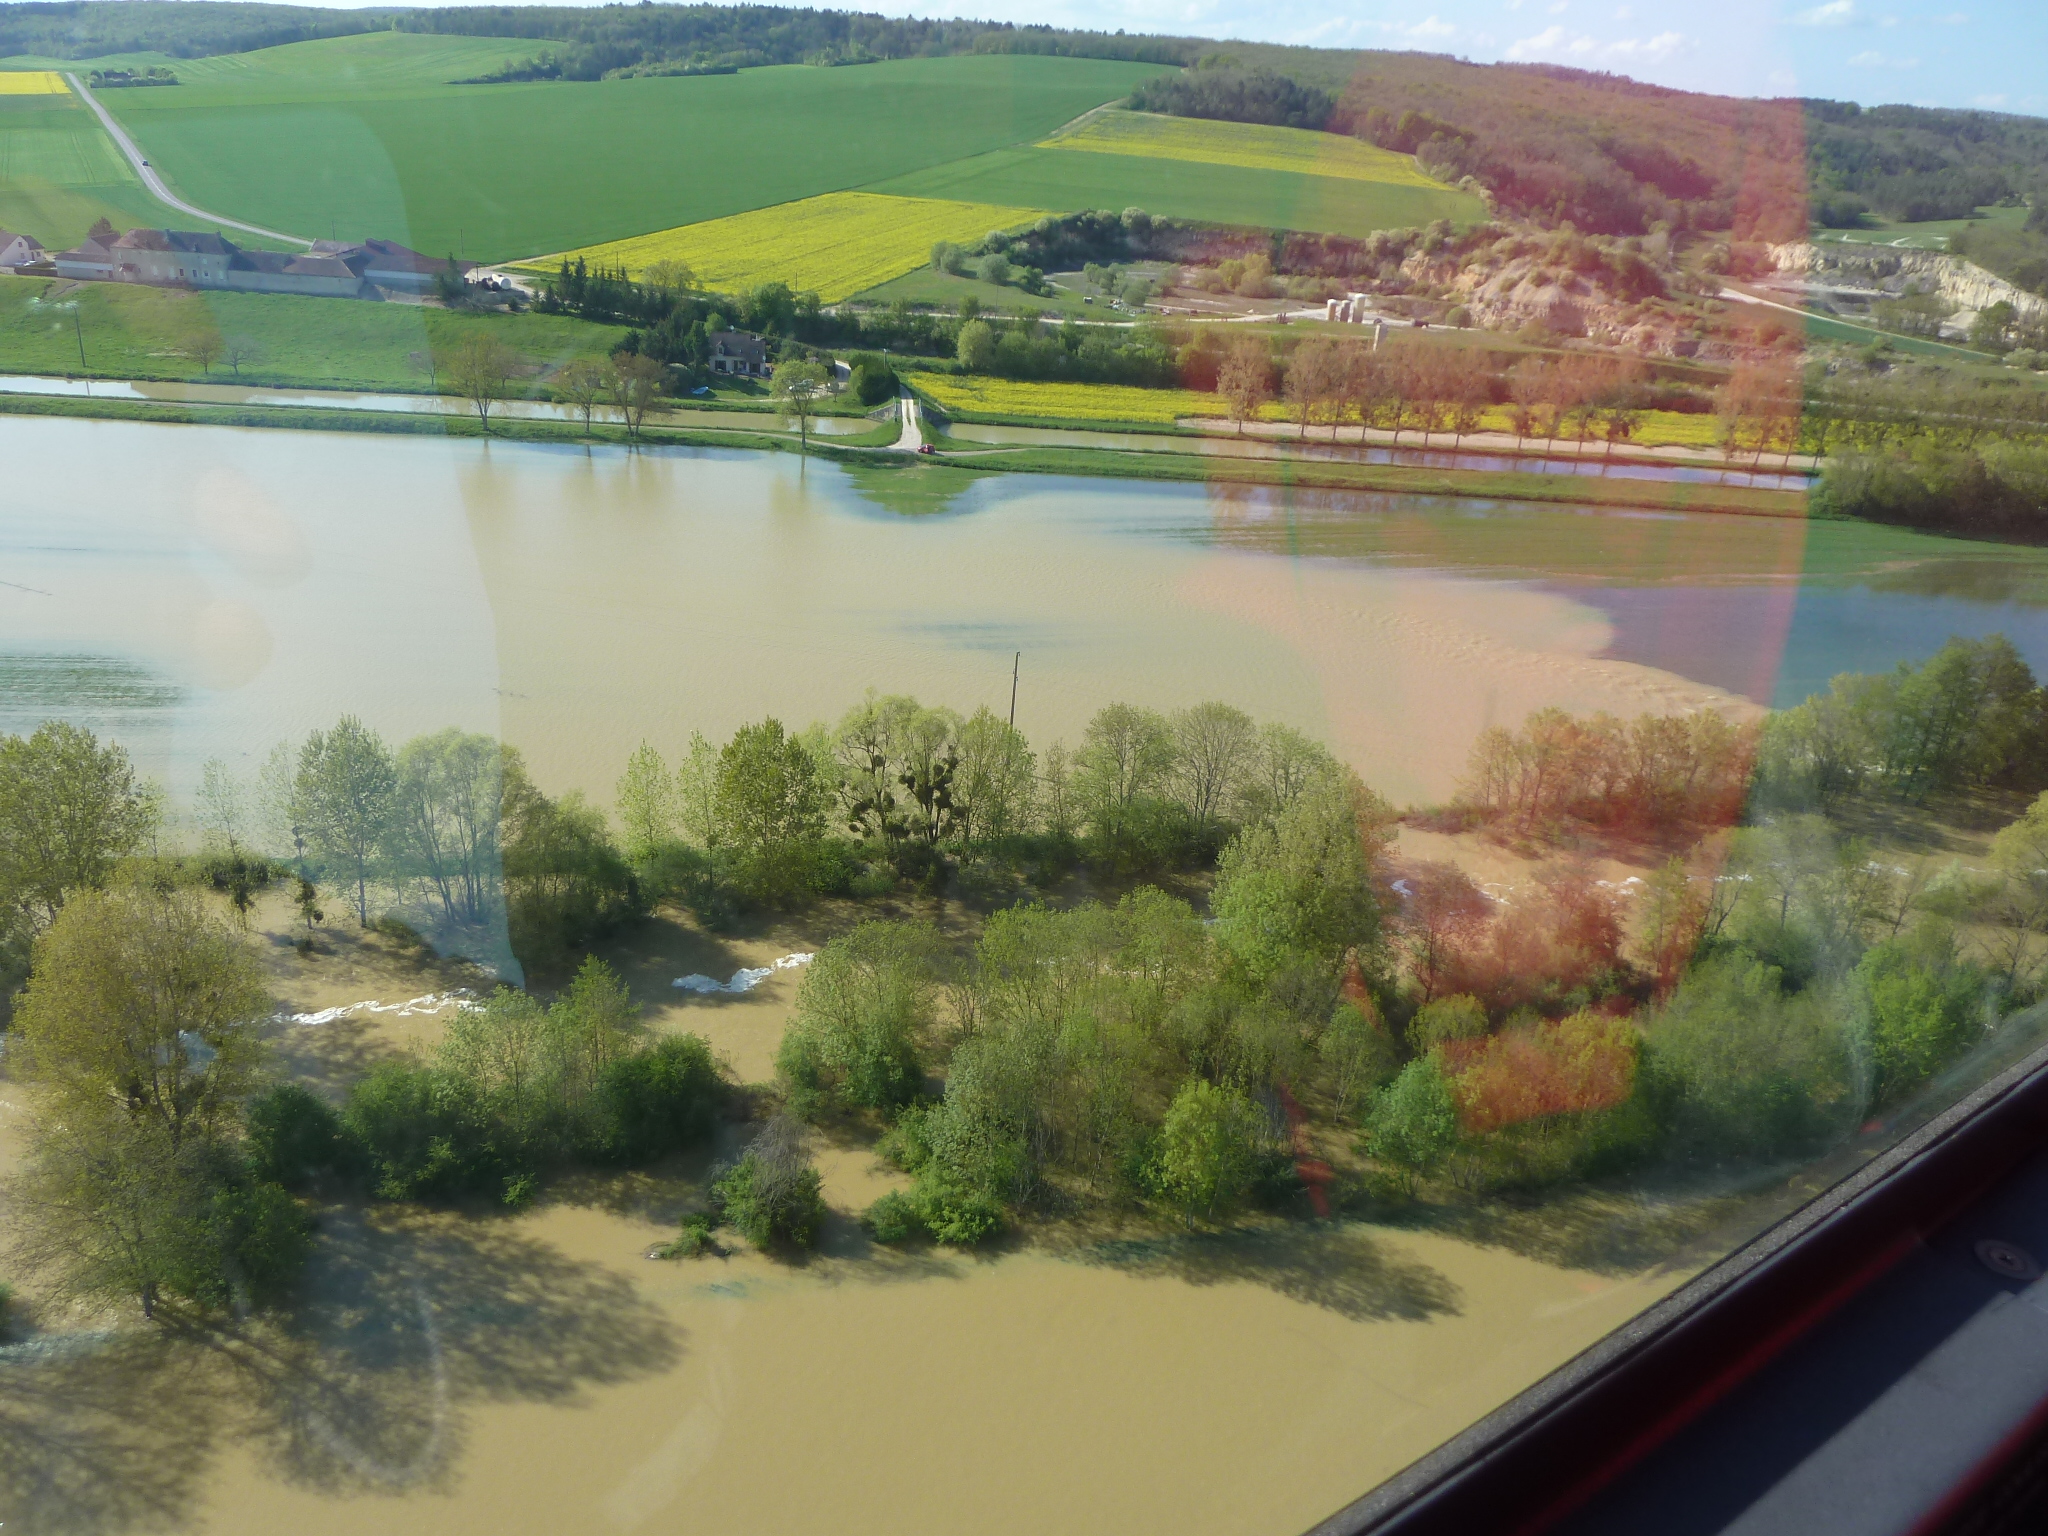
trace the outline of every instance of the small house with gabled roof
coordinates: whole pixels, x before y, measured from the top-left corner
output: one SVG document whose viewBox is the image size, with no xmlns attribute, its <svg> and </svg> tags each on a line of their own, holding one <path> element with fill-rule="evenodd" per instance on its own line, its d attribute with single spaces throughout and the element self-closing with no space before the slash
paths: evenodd
<svg viewBox="0 0 2048 1536">
<path fill-rule="evenodd" d="M 37 263 L 45 259 L 46 253 L 40 243 L 34 237 L 0 229 L 0 268 L 12 269 Z"/>
</svg>

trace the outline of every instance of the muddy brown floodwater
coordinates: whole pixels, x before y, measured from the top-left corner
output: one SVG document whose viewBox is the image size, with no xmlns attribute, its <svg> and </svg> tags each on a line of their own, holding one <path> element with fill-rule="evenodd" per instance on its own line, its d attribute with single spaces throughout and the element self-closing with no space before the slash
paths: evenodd
<svg viewBox="0 0 2048 1536">
<path fill-rule="evenodd" d="M 1478 731 L 1537 709 L 1754 711 L 1792 678 L 1887 666 L 1955 634 L 2007 630 L 2036 661 L 2048 657 L 2048 565 L 2040 553 L 1786 520 L 1587 513 L 1470 502 L 801 464 L 788 456 L 604 450 L 0 417 L 8 505 L 0 513 L 0 731 L 66 716 L 121 741 L 183 803 L 211 756 L 250 772 L 277 742 L 356 712 L 393 740 L 454 724 L 520 745 L 543 788 L 608 800 L 626 757 L 643 738 L 670 754 L 772 712 L 794 726 L 836 717 L 868 687 L 1006 711 L 1013 655 L 1024 653 L 1016 721 L 1041 748 L 1118 698 L 1166 709 L 1217 697 L 1325 740 L 1396 804 L 1446 796 Z M 709 1161 L 556 1185 L 536 1210 L 486 1218 L 338 1205 L 324 1212 L 306 1300 L 287 1321 L 164 1338 L 37 1303 L 31 1336 L 0 1348 L 0 1521 L 21 1532 L 442 1533 L 1116 1530 L 1258 1536 L 1300 1529 L 1401 1468 L 1634 1315 L 1741 1234 L 1644 1201 L 1384 1224 L 1258 1225 L 1220 1234 L 1059 1232 L 983 1257 L 871 1247 L 853 1217 L 899 1179 L 859 1147 L 818 1144 L 832 1216 L 821 1253 L 793 1266 L 744 1251 L 684 1262 L 644 1258 L 701 1192 Z M 292 961 L 281 905 L 260 914 L 279 1001 L 298 1014 L 375 1001 L 386 1009 L 273 1028 L 281 1068 L 335 1093 L 387 1054 L 434 1043 L 447 1009 L 392 1006 L 485 978 L 337 932 L 312 965 Z M 744 996 L 689 997 L 672 979 L 762 966 L 830 937 L 810 918 L 738 940 L 653 921 L 619 938 L 612 955 L 658 1028 L 700 1030 L 745 1080 L 767 1077 L 799 974 L 782 970 Z M 0 1177 L 19 1164 L 26 1096 L 0 1063 Z M 1448 839 L 1412 832 L 1403 859 L 1459 856 Z M 1517 867 L 1473 866 L 1505 888 Z"/>
</svg>

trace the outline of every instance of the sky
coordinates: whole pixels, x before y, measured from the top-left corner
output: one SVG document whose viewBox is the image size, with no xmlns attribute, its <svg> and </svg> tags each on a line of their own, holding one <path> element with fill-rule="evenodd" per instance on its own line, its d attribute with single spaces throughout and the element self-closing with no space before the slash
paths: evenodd
<svg viewBox="0 0 2048 1536">
<path fill-rule="evenodd" d="M 1679 88 L 1743 95 L 1804 95 L 1880 104 L 1895 102 L 2048 115 L 2048 0 L 1661 0 L 1204 0 L 839 0 L 835 7 L 929 17 L 961 16 L 1089 29 L 1135 31 L 1338 47 L 1418 49 L 1488 62 L 1510 60 L 1557 63 L 1618 73 Z"/>
</svg>

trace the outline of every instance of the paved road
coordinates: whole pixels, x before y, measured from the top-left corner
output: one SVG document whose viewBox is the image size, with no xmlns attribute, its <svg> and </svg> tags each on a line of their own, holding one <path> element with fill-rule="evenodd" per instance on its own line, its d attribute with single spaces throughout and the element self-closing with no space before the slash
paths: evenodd
<svg viewBox="0 0 2048 1536">
<path fill-rule="evenodd" d="M 74 90 L 95 113 L 152 195 L 162 202 L 205 223 L 227 227 L 303 246 L 311 246 L 311 240 L 228 218 L 192 205 L 175 196 L 141 154 L 138 148 L 103 105 L 90 93 L 76 73 L 65 76 Z"/>
<path fill-rule="evenodd" d="M 899 399 L 902 424 L 902 431 L 895 446 L 898 450 L 915 454 L 924 442 L 921 426 L 921 413 L 919 403 L 915 398 L 906 394 Z"/>
</svg>

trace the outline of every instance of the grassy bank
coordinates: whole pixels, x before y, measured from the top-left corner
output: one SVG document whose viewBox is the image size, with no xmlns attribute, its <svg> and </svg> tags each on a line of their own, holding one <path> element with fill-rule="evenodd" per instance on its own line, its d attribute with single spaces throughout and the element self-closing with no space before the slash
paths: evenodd
<svg viewBox="0 0 2048 1536">
<path fill-rule="evenodd" d="M 1233 458 L 1172 452 L 1077 448 L 992 449 L 941 437 L 934 439 L 940 461 L 985 470 L 1384 492 L 1682 512 L 1798 517 L 1806 516 L 1805 493 L 1652 481 L 1553 476 L 1512 471 L 1446 470 L 1424 467 Z"/>
<path fill-rule="evenodd" d="M 559 315 L 486 315 L 413 304 L 357 302 L 315 297 L 179 289 L 131 283 L 68 283 L 54 278 L 0 279 L 0 371 L 162 381 L 411 392 L 431 389 L 438 369 L 469 335 L 489 333 L 517 352 L 528 380 L 576 358 L 601 359 L 619 345 L 625 330 Z"/>
</svg>

